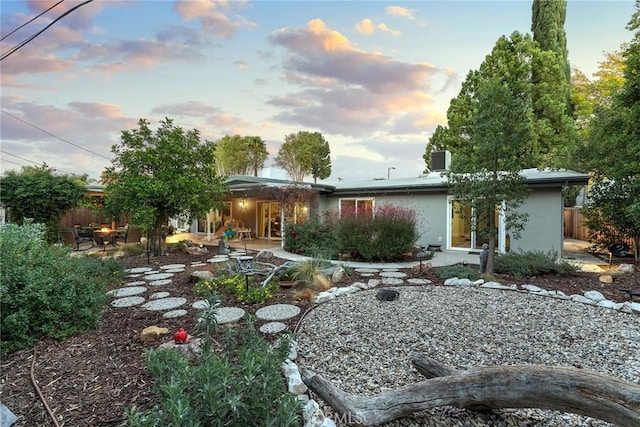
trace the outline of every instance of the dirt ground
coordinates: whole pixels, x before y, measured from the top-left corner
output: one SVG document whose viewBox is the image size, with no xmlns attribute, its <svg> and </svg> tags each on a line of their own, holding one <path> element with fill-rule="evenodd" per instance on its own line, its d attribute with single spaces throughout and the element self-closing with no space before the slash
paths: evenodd
<svg viewBox="0 0 640 427">
<path fill-rule="evenodd" d="M 195 309 L 191 309 L 191 303 L 199 299 L 193 292 L 189 277 L 194 269 L 211 269 L 211 263 L 204 267 L 190 268 L 174 276 L 170 291 L 172 296 L 182 296 L 187 299 L 188 315 L 174 319 L 164 319 L 161 312 L 143 310 L 139 307 L 121 308 L 107 307 L 104 311 L 103 320 L 95 330 L 75 336 L 62 342 L 43 340 L 33 349 L 21 351 L 4 358 L 1 362 L 1 384 L 0 399 L 18 418 L 16 426 L 54 426 L 42 401 L 44 400 L 60 426 L 118 426 L 126 424 L 125 409 L 132 406 L 144 409 L 152 406 L 155 400 L 151 390 L 151 379 L 145 369 L 144 352 L 170 339 L 180 326 L 192 332 L 195 321 Z M 617 288 L 640 289 L 640 272 L 615 276 L 614 284 L 601 286 L 596 273 L 582 273 L 569 277 L 543 276 L 520 280 L 502 276 L 495 277 L 502 284 L 527 283 L 549 290 L 559 290 L 569 294 L 581 294 L 586 291 L 597 290 L 610 300 L 620 302 L 628 300 L 628 295 Z M 196 261 L 206 261 L 212 254 L 193 256 L 181 253 L 175 253 L 151 259 L 148 266 L 146 257 L 132 257 L 123 259 L 126 267 L 147 266 L 157 269 L 160 265 L 183 264 L 189 266 Z M 295 300 L 291 289 L 280 289 L 268 304 L 291 303 L 301 307 L 301 315 L 289 321 L 288 329 L 294 331 L 297 323 L 311 305 L 308 301 Z M 139 339 L 143 328 L 153 325 L 168 328 L 171 332 L 156 342 L 144 343 Z M 406 269 L 409 276 L 431 279 L 436 286 L 444 284 L 434 270 L 422 271 Z M 355 275 L 344 280 L 337 285 L 347 285 L 360 279 Z M 248 313 L 254 313 L 260 306 L 243 306 Z M 224 306 L 237 305 L 227 296 L 223 301 Z M 32 383 L 38 383 L 39 393 Z"/>
</svg>

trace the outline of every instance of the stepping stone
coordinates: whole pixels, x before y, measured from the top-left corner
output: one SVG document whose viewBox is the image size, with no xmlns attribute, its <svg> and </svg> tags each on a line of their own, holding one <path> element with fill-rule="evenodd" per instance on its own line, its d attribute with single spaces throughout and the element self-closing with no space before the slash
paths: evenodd
<svg viewBox="0 0 640 427">
<path fill-rule="evenodd" d="M 301 311 L 299 307 L 294 305 L 286 304 L 275 304 L 273 305 L 267 306 L 257 310 L 255 314 L 258 320 L 262 320 L 275 321 L 280 320 L 284 320 L 292 318 L 298 315 Z"/>
<path fill-rule="evenodd" d="M 375 275 L 375 273 L 360 273 L 360 276 L 365 277 L 374 277 Z"/>
<path fill-rule="evenodd" d="M 136 295 L 143 293 L 148 289 L 142 286 L 131 286 L 129 287 L 121 288 L 112 290 L 107 292 L 108 295 L 116 297 L 124 297 Z"/>
<path fill-rule="evenodd" d="M 357 268 L 353 271 L 360 273 L 377 273 L 381 270 L 374 268 Z"/>
<path fill-rule="evenodd" d="M 145 297 L 135 296 L 128 297 L 120 298 L 113 300 L 110 304 L 111 306 L 121 308 L 125 307 L 129 307 L 141 304 L 145 301 Z"/>
<path fill-rule="evenodd" d="M 191 265 L 191 267 L 199 267 L 206 266 L 206 263 L 200 262 L 193 262 Z"/>
<path fill-rule="evenodd" d="M 160 267 L 161 270 L 180 269 L 183 269 L 187 266 L 184 264 L 168 264 L 170 265 L 165 265 Z"/>
<path fill-rule="evenodd" d="M 404 284 L 404 280 L 397 278 L 393 278 L 385 277 L 387 278 L 383 278 L 381 282 L 385 285 L 400 285 Z"/>
<path fill-rule="evenodd" d="M 407 282 L 411 284 L 418 285 L 423 285 L 432 283 L 432 281 L 427 279 L 413 278 L 409 278 L 411 279 L 407 279 Z"/>
<path fill-rule="evenodd" d="M 217 310 L 216 320 L 219 325 L 229 323 L 235 322 L 241 319 L 245 314 L 245 310 L 241 308 L 235 307 L 222 307 Z"/>
<path fill-rule="evenodd" d="M 149 299 L 153 300 L 158 299 L 166 298 L 170 296 L 170 293 L 168 292 L 157 292 L 153 294 L 152 294 Z"/>
<path fill-rule="evenodd" d="M 383 268 L 382 271 L 385 272 L 392 272 L 397 271 L 400 269 L 396 268 Z"/>
<path fill-rule="evenodd" d="M 281 332 L 286 329 L 286 325 L 284 323 L 278 322 L 268 322 L 270 323 L 266 323 L 259 328 L 260 332 L 267 334 L 275 334 Z"/>
<path fill-rule="evenodd" d="M 146 285 L 146 282 L 144 281 L 132 281 L 134 282 L 129 282 L 125 283 L 125 286 L 142 286 Z"/>
<path fill-rule="evenodd" d="M 133 268 L 125 270 L 125 273 L 137 274 L 140 273 L 144 273 L 154 270 L 150 267 L 136 267 L 138 268 Z"/>
<path fill-rule="evenodd" d="M 178 309 L 176 310 L 169 311 L 165 313 L 164 313 L 162 317 L 165 318 L 174 318 L 181 317 L 187 314 L 187 310 L 183 309 Z"/>
<path fill-rule="evenodd" d="M 185 271 L 185 268 L 176 268 L 174 269 L 169 269 L 163 270 L 167 273 L 180 273 Z"/>
<path fill-rule="evenodd" d="M 169 310 L 180 306 L 186 303 L 187 299 L 180 297 L 170 297 L 156 300 L 145 303 L 142 307 L 145 309 L 152 311 L 165 310 Z"/>
<path fill-rule="evenodd" d="M 192 304 L 192 308 L 199 309 L 204 309 L 208 307 L 208 302 L 205 300 L 198 300 Z"/>
<path fill-rule="evenodd" d="M 156 273 L 154 274 L 147 275 L 144 277 L 146 280 L 153 281 L 167 279 L 174 276 L 174 274 L 172 273 Z"/>
<path fill-rule="evenodd" d="M 162 280 L 157 280 L 149 282 L 149 285 L 152 286 L 162 286 L 167 285 L 172 283 L 172 280 L 170 279 L 166 279 Z"/>
<path fill-rule="evenodd" d="M 397 278 L 403 278 L 407 276 L 407 274 L 402 272 L 396 271 L 388 271 L 386 270 L 378 274 L 382 277 Z"/>
<path fill-rule="evenodd" d="M 158 270 L 152 270 L 144 273 L 145 275 L 149 275 L 153 274 L 162 273 Z"/>
<path fill-rule="evenodd" d="M 216 257 L 208 259 L 207 262 L 210 263 L 219 263 L 228 261 L 229 258 L 226 256 L 223 257 L 225 258 L 216 258 Z"/>
<path fill-rule="evenodd" d="M 128 278 L 137 278 L 142 276 L 142 274 L 130 274 L 124 277 Z"/>
</svg>

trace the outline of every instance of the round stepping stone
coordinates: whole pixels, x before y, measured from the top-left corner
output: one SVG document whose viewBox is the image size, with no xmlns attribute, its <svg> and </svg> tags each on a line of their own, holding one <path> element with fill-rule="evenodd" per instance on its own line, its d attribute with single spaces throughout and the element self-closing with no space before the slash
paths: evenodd
<svg viewBox="0 0 640 427">
<path fill-rule="evenodd" d="M 152 270 L 150 271 L 149 271 L 143 274 L 147 275 L 156 274 L 161 272 L 158 270 Z"/>
<path fill-rule="evenodd" d="M 193 262 L 191 265 L 191 267 L 199 267 L 206 266 L 206 263 L 200 262 Z"/>
<path fill-rule="evenodd" d="M 185 268 L 177 268 L 173 269 L 169 269 L 163 270 L 167 273 L 177 273 L 184 272 L 185 270 Z"/>
<path fill-rule="evenodd" d="M 166 298 L 170 296 L 170 293 L 168 292 L 157 292 L 153 294 L 152 294 L 149 299 L 153 300 L 156 299 Z"/>
<path fill-rule="evenodd" d="M 130 274 L 124 277 L 128 278 L 137 278 L 142 276 L 142 274 Z"/>
<path fill-rule="evenodd" d="M 113 300 L 110 304 L 111 306 L 120 308 L 129 307 L 141 304 L 145 301 L 145 297 L 135 296 L 120 298 Z"/>
<path fill-rule="evenodd" d="M 407 274 L 402 272 L 396 271 L 384 271 L 378 274 L 382 277 L 400 278 L 403 278 L 407 276 Z"/>
<path fill-rule="evenodd" d="M 125 270 L 126 273 L 136 274 L 140 273 L 144 273 L 154 270 L 150 267 L 135 267 L 137 268 L 133 268 Z"/>
<path fill-rule="evenodd" d="M 164 270 L 177 269 L 183 269 L 187 266 L 184 264 L 170 264 L 168 265 L 160 266 L 160 269 Z"/>
<path fill-rule="evenodd" d="M 387 268 L 383 268 L 382 271 L 391 272 L 400 270 L 397 268 L 393 268 L 389 267 Z"/>
<path fill-rule="evenodd" d="M 193 308 L 198 309 L 204 309 L 208 307 L 208 302 L 205 300 L 197 300 L 199 301 L 195 301 L 192 305 Z"/>
<path fill-rule="evenodd" d="M 284 323 L 278 322 L 268 322 L 270 323 L 266 323 L 259 328 L 260 332 L 267 334 L 273 334 L 278 333 L 286 329 L 286 325 Z"/>
<path fill-rule="evenodd" d="M 144 281 L 135 281 L 131 282 L 125 283 L 125 286 L 141 286 L 146 285 L 146 282 Z"/>
<path fill-rule="evenodd" d="M 219 263 L 228 261 L 228 257 L 225 256 L 225 258 L 214 258 L 216 257 L 207 260 L 208 263 Z"/>
<path fill-rule="evenodd" d="M 374 268 L 357 268 L 353 271 L 360 273 L 377 273 L 381 270 Z"/>
<path fill-rule="evenodd" d="M 217 310 L 216 316 L 217 324 L 223 324 L 235 322 L 241 319 L 245 314 L 245 310 L 241 308 L 237 307 L 222 307 Z"/>
<path fill-rule="evenodd" d="M 299 307 L 294 305 L 286 304 L 276 304 L 267 306 L 257 310 L 255 314 L 257 319 L 264 320 L 272 321 L 283 320 L 289 319 L 298 315 L 301 311 Z"/>
<path fill-rule="evenodd" d="M 174 274 L 172 273 L 156 273 L 154 274 L 147 275 L 144 277 L 146 280 L 153 281 L 167 279 L 174 276 Z"/>
<path fill-rule="evenodd" d="M 183 309 L 179 309 L 175 310 L 172 310 L 167 312 L 163 314 L 162 318 L 174 318 L 181 317 L 187 314 L 187 310 Z"/>
<path fill-rule="evenodd" d="M 157 280 L 149 282 L 149 285 L 152 286 L 162 286 L 167 285 L 172 283 L 172 280 L 170 279 L 166 279 L 162 280 Z"/>
<path fill-rule="evenodd" d="M 121 288 L 112 290 L 107 292 L 107 294 L 116 297 L 124 297 L 136 295 L 144 293 L 148 288 L 140 286 L 131 286 L 129 287 Z"/>
<path fill-rule="evenodd" d="M 365 277 L 374 277 L 375 275 L 375 273 L 360 273 L 360 276 Z"/>
<path fill-rule="evenodd" d="M 407 282 L 411 284 L 417 285 L 421 285 L 428 284 L 432 283 L 431 280 L 426 279 L 414 278 L 409 278 L 411 279 L 407 279 Z"/>
<path fill-rule="evenodd" d="M 405 282 L 401 279 L 397 278 L 383 278 L 382 281 L 383 284 L 388 285 L 400 285 L 404 283 Z"/>
<path fill-rule="evenodd" d="M 165 310 L 169 310 L 180 306 L 186 303 L 186 299 L 181 297 L 169 297 L 147 302 L 142 307 L 145 309 L 152 311 Z"/>
</svg>

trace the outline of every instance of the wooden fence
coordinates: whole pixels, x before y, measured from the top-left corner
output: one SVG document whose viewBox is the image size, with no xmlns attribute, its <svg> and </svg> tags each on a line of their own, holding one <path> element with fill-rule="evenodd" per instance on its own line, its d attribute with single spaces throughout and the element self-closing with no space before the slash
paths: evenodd
<svg viewBox="0 0 640 427">
<path fill-rule="evenodd" d="M 584 225 L 583 220 L 582 209 L 579 207 L 564 208 L 564 237 L 579 240 L 588 241 L 588 237 L 589 229 Z"/>
<path fill-rule="evenodd" d="M 104 215 L 98 214 L 90 208 L 86 207 L 78 207 L 65 213 L 62 218 L 60 224 L 62 228 L 70 228 L 76 225 L 85 226 L 89 226 L 93 224 L 101 225 L 104 224 L 111 224 L 111 221 L 106 219 Z M 129 216 L 120 216 L 116 222 L 116 226 L 121 226 L 129 223 Z"/>
</svg>

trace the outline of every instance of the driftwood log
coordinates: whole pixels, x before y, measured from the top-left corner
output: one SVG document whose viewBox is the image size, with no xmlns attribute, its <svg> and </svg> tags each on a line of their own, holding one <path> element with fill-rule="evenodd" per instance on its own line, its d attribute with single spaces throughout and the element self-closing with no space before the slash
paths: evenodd
<svg viewBox="0 0 640 427">
<path fill-rule="evenodd" d="M 299 369 L 304 383 L 336 411 L 344 419 L 350 419 L 354 425 L 374 426 L 428 409 L 446 405 L 473 410 L 507 408 L 535 408 L 575 413 L 596 418 L 622 426 L 640 426 L 640 385 L 602 374 L 571 367 L 559 367 L 535 365 L 485 367 L 462 371 L 456 370 L 423 355 L 415 355 L 412 361 L 417 370 L 429 379 L 421 382 L 372 396 L 362 396 L 346 393 L 322 377 L 303 368 Z"/>
</svg>

